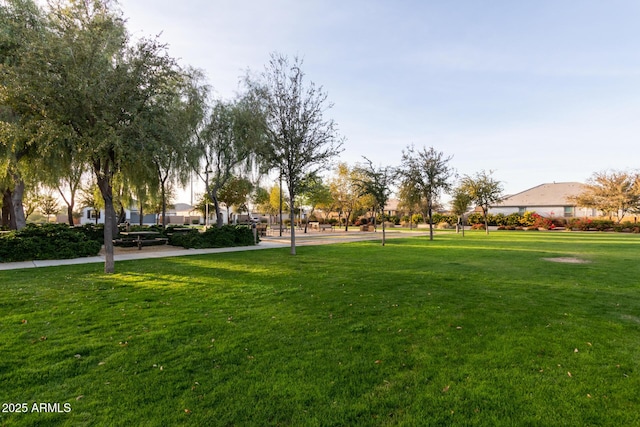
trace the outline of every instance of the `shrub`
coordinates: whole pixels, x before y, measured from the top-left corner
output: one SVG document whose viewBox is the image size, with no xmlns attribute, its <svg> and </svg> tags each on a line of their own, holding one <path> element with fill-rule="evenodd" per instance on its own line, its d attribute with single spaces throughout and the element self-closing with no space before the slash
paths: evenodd
<svg viewBox="0 0 640 427">
<path fill-rule="evenodd" d="M 541 229 L 553 229 L 554 225 L 551 219 L 542 216 L 536 213 L 533 213 L 532 215 L 533 221 L 533 225 L 532 223 L 533 228 Z"/>
<path fill-rule="evenodd" d="M 0 262 L 11 262 L 33 260 L 58 259 L 66 259 L 97 255 L 102 245 L 101 241 L 89 239 L 82 228 L 71 228 L 65 224 L 44 224 L 40 225 L 28 224 L 25 228 L 8 234 L 0 239 Z"/>
<path fill-rule="evenodd" d="M 74 227 L 73 229 L 82 233 L 90 240 L 96 240 L 94 241 L 104 242 L 104 224 L 86 224 L 80 227 Z"/>
<path fill-rule="evenodd" d="M 181 246 L 187 248 L 210 248 L 254 245 L 254 236 L 251 227 L 245 226 L 238 226 L 226 225 L 221 228 L 213 227 L 208 229 L 202 233 L 197 232 L 172 234 L 169 238 L 169 244 L 176 246 Z"/>
<path fill-rule="evenodd" d="M 467 224 L 471 225 L 480 224 L 484 225 L 484 218 L 482 214 L 477 212 L 473 212 L 467 216 Z"/>
<path fill-rule="evenodd" d="M 474 223 L 471 228 L 474 230 L 485 230 L 485 226 L 484 223 Z"/>
<path fill-rule="evenodd" d="M 517 226 L 521 224 L 522 215 L 518 213 L 513 213 L 506 216 L 506 225 L 509 226 Z"/>
</svg>

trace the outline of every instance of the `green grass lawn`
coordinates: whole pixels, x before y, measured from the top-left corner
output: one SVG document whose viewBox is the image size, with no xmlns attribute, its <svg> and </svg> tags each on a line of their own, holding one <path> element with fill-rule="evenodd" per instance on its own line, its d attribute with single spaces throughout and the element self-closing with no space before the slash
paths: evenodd
<svg viewBox="0 0 640 427">
<path fill-rule="evenodd" d="M 116 275 L 104 276 L 99 264 L 0 272 L 0 401 L 6 411 L 26 402 L 29 413 L 0 413 L 0 425 L 226 426 L 485 425 L 585 426 L 589 425 L 640 426 L 640 239 L 638 235 L 528 232 L 467 232 L 465 239 L 454 233 L 438 234 L 432 243 L 426 238 L 389 239 L 385 247 L 369 242 L 298 248 L 295 258 L 282 249 L 116 263 Z M 59 403 L 62 413 L 33 413 L 33 403 Z M 542 258 L 576 257 L 590 262 L 582 264 L 554 263 Z"/>
</svg>

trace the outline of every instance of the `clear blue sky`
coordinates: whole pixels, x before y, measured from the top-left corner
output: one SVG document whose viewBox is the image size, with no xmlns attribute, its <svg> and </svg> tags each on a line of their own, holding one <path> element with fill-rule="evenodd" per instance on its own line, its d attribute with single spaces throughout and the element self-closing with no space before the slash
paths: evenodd
<svg viewBox="0 0 640 427">
<path fill-rule="evenodd" d="M 495 171 L 493 175 L 504 183 L 505 193 L 515 193 L 545 182 L 584 181 L 594 172 L 609 169 L 637 169 L 640 162 L 640 0 L 515 1 L 511 0 L 402 1 L 348 0 L 247 0 L 243 1 L 201 0 L 121 0 L 120 4 L 133 36 L 157 35 L 169 45 L 169 52 L 183 64 L 203 69 L 219 97 L 230 98 L 239 89 L 238 80 L 248 69 L 260 73 L 272 52 L 303 56 L 307 78 L 324 87 L 335 106 L 327 114 L 336 121 L 347 143 L 340 159 L 354 165 L 364 155 L 380 165 L 399 165 L 402 149 L 410 144 L 435 148 L 453 157 L 452 164 L 460 174 L 472 174 L 483 169 Z"/>
</svg>

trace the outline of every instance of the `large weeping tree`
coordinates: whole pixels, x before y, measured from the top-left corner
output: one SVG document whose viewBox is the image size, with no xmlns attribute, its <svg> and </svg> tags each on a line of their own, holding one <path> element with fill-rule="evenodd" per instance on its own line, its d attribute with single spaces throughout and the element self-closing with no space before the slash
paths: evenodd
<svg viewBox="0 0 640 427">
<path fill-rule="evenodd" d="M 332 159 L 341 152 L 342 140 L 338 134 L 337 128 L 333 120 L 324 118 L 324 113 L 333 106 L 327 100 L 327 96 L 322 87 L 318 87 L 312 82 L 307 84 L 304 79 L 305 74 L 302 69 L 302 60 L 296 57 L 292 62 L 285 56 L 280 54 L 272 54 L 270 61 L 266 66 L 259 82 L 247 82 L 262 102 L 266 125 L 267 140 L 263 154 L 270 168 L 280 173 L 286 185 L 291 203 L 293 205 L 305 177 L 328 167 Z M 295 228 L 291 228 L 291 254 L 296 255 Z M 295 207 L 291 205 L 290 214 L 291 224 L 294 223 Z"/>
<path fill-rule="evenodd" d="M 197 155 L 197 160 L 194 164 L 194 171 L 203 182 L 209 198 L 214 206 L 217 227 L 223 227 L 223 219 L 220 213 L 220 204 L 218 193 L 236 173 L 242 173 L 248 171 L 253 166 L 259 144 L 263 136 L 264 127 L 260 111 L 256 108 L 256 104 L 244 96 L 230 102 L 222 101 L 216 101 L 200 132 L 196 133 L 195 151 Z"/>
<path fill-rule="evenodd" d="M 32 132 L 33 140 L 38 142 L 38 154 L 44 158 L 63 158 L 62 151 L 76 154 L 75 161 L 85 162 L 95 176 L 105 207 L 104 245 L 106 254 L 105 273 L 114 273 L 113 238 L 115 231 L 113 180 L 119 174 L 140 176 L 145 171 L 141 169 L 144 144 L 156 143 L 135 136 L 137 131 L 147 127 L 140 124 L 153 101 L 174 85 L 168 84 L 177 74 L 174 61 L 166 55 L 164 47 L 155 40 L 141 40 L 133 45 L 129 40 L 123 19 L 110 0 L 64 1 L 49 2 L 45 20 L 46 31 L 41 31 L 39 38 L 33 38 L 33 45 L 21 59 L 20 73 L 11 75 L 17 83 L 9 95 L 14 104 L 24 108 L 23 114 L 31 117 L 30 123 L 38 123 L 37 132 Z M 25 1 L 13 0 L 16 4 Z M 150 177 L 153 170 L 148 168 Z"/>
</svg>

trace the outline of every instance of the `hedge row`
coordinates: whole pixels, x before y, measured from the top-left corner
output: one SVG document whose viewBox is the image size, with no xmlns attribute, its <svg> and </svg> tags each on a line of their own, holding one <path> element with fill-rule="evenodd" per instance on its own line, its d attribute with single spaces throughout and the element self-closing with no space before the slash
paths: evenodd
<svg viewBox="0 0 640 427">
<path fill-rule="evenodd" d="M 169 235 L 169 244 L 186 248 L 212 248 L 242 246 L 250 246 L 255 244 L 253 230 L 247 226 L 238 226 L 226 225 L 221 228 L 213 227 L 201 233 L 196 230 L 186 233 L 178 233 Z"/>
<path fill-rule="evenodd" d="M 44 224 L 40 225 L 28 224 L 25 228 L 7 234 L 0 237 L 0 262 L 14 262 L 31 260 L 66 259 L 90 256 L 96 256 L 100 250 L 102 245 L 101 236 L 99 240 L 92 239 L 85 228 L 71 228 L 65 224 Z"/>
</svg>

